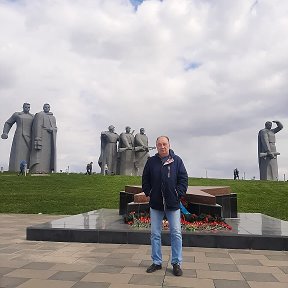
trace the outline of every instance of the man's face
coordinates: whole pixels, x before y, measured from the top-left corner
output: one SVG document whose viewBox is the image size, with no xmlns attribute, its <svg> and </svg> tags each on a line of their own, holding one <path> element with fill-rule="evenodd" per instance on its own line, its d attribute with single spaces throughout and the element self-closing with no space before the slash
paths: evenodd
<svg viewBox="0 0 288 288">
<path fill-rule="evenodd" d="M 130 127 L 126 127 L 126 133 L 130 133 L 131 129 Z"/>
<path fill-rule="evenodd" d="M 115 131 L 115 127 L 111 125 L 111 126 L 108 127 L 108 129 L 110 132 L 114 132 Z"/>
<path fill-rule="evenodd" d="M 156 144 L 157 150 L 161 158 L 168 156 L 169 154 L 170 145 L 168 139 L 165 137 L 160 137 L 156 142 Z"/>
<path fill-rule="evenodd" d="M 50 110 L 50 105 L 49 104 L 45 104 L 43 107 L 43 111 L 46 113 L 48 113 Z"/>
<path fill-rule="evenodd" d="M 30 104 L 26 103 L 23 105 L 23 111 L 24 113 L 28 113 L 30 110 Z"/>
<path fill-rule="evenodd" d="M 265 128 L 269 130 L 272 128 L 272 122 L 269 121 L 265 123 Z"/>
<path fill-rule="evenodd" d="M 145 129 L 143 128 L 140 129 L 140 134 L 144 134 L 145 133 Z"/>
</svg>

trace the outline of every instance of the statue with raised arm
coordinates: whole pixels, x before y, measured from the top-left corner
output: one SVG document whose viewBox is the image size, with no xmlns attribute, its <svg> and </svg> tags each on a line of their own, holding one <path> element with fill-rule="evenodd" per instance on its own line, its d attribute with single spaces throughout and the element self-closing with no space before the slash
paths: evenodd
<svg viewBox="0 0 288 288">
<path fill-rule="evenodd" d="M 57 132 L 56 119 L 53 114 L 50 110 L 50 105 L 46 103 L 43 107 L 43 111 L 35 114 L 32 126 L 32 145 L 30 161 L 30 169 L 31 173 L 45 173 L 56 172 L 56 134 Z"/>
<path fill-rule="evenodd" d="M 149 150 L 157 148 L 155 147 L 149 147 L 148 144 L 148 138 L 146 134 L 145 133 L 145 129 L 141 128 L 139 134 L 138 132 L 135 136 L 134 142 L 135 150 L 135 163 L 136 175 L 138 176 L 142 176 L 144 167 L 147 161 L 147 160 L 150 156 L 149 154 Z"/>
<path fill-rule="evenodd" d="M 19 169 L 21 161 L 25 160 L 27 164 L 27 168 L 29 168 L 29 162 L 31 147 L 31 128 L 34 115 L 30 113 L 30 103 L 23 103 L 23 112 L 16 112 L 5 122 L 2 135 L 1 136 L 2 139 L 7 139 L 10 130 L 15 123 L 17 125 L 13 139 L 10 155 L 9 164 L 9 171 L 17 172 Z"/>
<path fill-rule="evenodd" d="M 278 181 L 278 170 L 277 157 L 281 153 L 277 152 L 275 143 L 276 141 L 275 134 L 282 130 L 283 126 L 280 121 L 267 121 L 265 124 L 265 128 L 260 130 L 258 134 L 258 157 L 260 176 L 260 180 L 271 180 Z M 272 129 L 272 122 L 278 126 Z"/>
<path fill-rule="evenodd" d="M 135 175 L 134 156 L 134 138 L 133 134 L 134 130 L 131 134 L 131 127 L 127 126 L 125 129 L 125 132 L 121 133 L 120 136 L 119 144 L 119 148 L 118 150 L 120 159 L 119 164 L 119 174 L 122 175 L 127 175 L 131 176 Z"/>
<path fill-rule="evenodd" d="M 115 132 L 115 128 L 112 124 L 108 127 L 108 131 L 105 131 L 101 132 L 101 153 L 99 158 L 98 163 L 101 168 L 101 173 L 103 174 L 114 175 L 116 174 L 117 164 L 117 143 L 119 140 L 119 135 Z"/>
</svg>

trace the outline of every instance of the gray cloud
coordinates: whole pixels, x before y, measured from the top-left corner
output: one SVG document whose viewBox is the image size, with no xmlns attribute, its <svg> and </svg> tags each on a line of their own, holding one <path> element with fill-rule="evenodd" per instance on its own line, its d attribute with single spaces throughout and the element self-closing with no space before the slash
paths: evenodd
<svg viewBox="0 0 288 288">
<path fill-rule="evenodd" d="M 0 26 L 0 96 L 3 109 L 0 116 L 0 123 L 4 124 L 13 112 L 21 110 L 23 102 L 30 102 L 32 114 L 42 110 L 43 103 L 48 102 L 58 121 L 58 168 L 64 170 L 68 165 L 72 171 L 84 171 L 86 163 L 92 161 L 96 164 L 100 150 L 100 133 L 112 123 L 120 134 L 129 124 L 137 133 L 141 127 L 145 127 L 152 146 L 158 134 L 166 134 L 170 136 L 173 148 L 184 160 L 191 177 L 205 177 L 207 172 L 209 177 L 232 177 L 235 166 L 249 179 L 258 175 L 256 148 L 258 130 L 262 129 L 266 120 L 280 120 L 284 125 L 284 130 L 277 135 L 277 147 L 281 154 L 279 158 L 279 174 L 287 174 L 288 156 L 286 152 L 288 142 L 287 125 L 287 95 L 288 57 L 287 20 L 288 2 L 277 0 L 272 2 L 267 0 L 204 1 L 154 0 L 145 1 L 135 10 L 129 0 L 73 1 L 64 0 L 59 2 L 49 0 L 9 1 L 1 0 L 0 5 Z M 7 141 L 1 140 L 0 165 L 7 169 L 13 130 Z"/>
</svg>

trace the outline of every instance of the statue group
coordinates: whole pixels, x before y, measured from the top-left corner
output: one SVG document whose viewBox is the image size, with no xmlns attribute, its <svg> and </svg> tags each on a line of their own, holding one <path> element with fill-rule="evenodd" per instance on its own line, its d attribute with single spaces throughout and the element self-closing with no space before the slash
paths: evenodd
<svg viewBox="0 0 288 288">
<path fill-rule="evenodd" d="M 149 150 L 156 148 L 154 147 L 149 147 L 148 142 L 148 138 L 145 133 L 145 129 L 141 128 L 139 133 L 134 136 L 131 132 L 131 127 L 127 126 L 124 132 L 119 135 L 115 132 L 115 128 L 112 124 L 108 127 L 108 131 L 101 132 L 101 153 L 99 158 L 98 163 L 101 168 L 101 173 L 111 175 L 142 175 L 145 164 L 149 156 Z"/>
<path fill-rule="evenodd" d="M 46 103 L 43 106 L 43 111 L 39 112 L 34 115 L 30 113 L 30 103 L 23 103 L 23 112 L 16 112 L 5 122 L 1 139 L 8 139 L 8 134 L 13 125 L 16 123 L 16 129 L 11 148 L 9 163 L 9 171 L 15 172 L 19 171 L 20 163 L 26 162 L 27 166 L 31 173 L 49 173 L 56 170 L 56 134 L 57 132 L 56 119 L 50 111 L 50 105 Z"/>
<path fill-rule="evenodd" d="M 5 122 L 1 139 L 7 139 L 11 128 L 16 122 L 16 128 L 11 148 L 9 163 L 9 171 L 16 172 L 24 169 L 19 167 L 24 163 L 31 173 L 48 173 L 56 171 L 56 134 L 57 132 L 56 119 L 50 111 L 50 104 L 43 104 L 43 111 L 39 112 L 34 115 L 30 113 L 30 103 L 23 103 L 23 111 L 15 113 Z M 115 132 L 115 127 L 111 124 L 107 131 L 101 132 L 101 153 L 98 162 L 101 169 L 101 174 L 108 175 L 142 175 L 144 167 L 149 156 L 149 150 L 156 148 L 148 146 L 148 138 L 145 133 L 145 129 L 141 128 L 139 133 L 134 136 L 131 127 L 127 126 L 124 132 L 119 135 Z M 258 160 L 259 164 L 260 180 L 278 180 L 278 171 L 277 156 L 281 154 L 276 150 L 276 141 L 275 134 L 282 130 L 284 125 L 279 121 L 265 122 L 265 128 L 260 130 L 258 134 Z M 271 129 L 274 122 L 276 127 Z"/>
</svg>

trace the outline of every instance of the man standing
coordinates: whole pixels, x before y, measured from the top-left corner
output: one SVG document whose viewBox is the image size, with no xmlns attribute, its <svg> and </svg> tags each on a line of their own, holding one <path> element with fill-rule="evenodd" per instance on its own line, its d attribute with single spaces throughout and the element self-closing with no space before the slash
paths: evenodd
<svg viewBox="0 0 288 288">
<path fill-rule="evenodd" d="M 56 123 L 56 119 L 53 114 L 50 110 L 50 105 L 46 103 L 43 106 L 43 111 L 36 113 L 33 121 L 32 128 L 32 148 L 30 162 L 30 169 L 31 173 L 45 173 L 56 172 L 56 136 L 57 130 Z"/>
<path fill-rule="evenodd" d="M 86 175 L 91 175 L 92 173 L 92 168 L 93 162 L 91 162 L 87 164 L 86 169 Z"/>
<path fill-rule="evenodd" d="M 119 140 L 119 135 L 115 132 L 115 128 L 112 124 L 108 127 L 108 131 L 105 131 L 101 132 L 101 153 L 99 158 L 98 163 L 101 168 L 101 174 L 105 174 L 114 175 L 116 174 L 117 164 L 117 143 Z"/>
<path fill-rule="evenodd" d="M 125 128 L 125 132 L 124 132 L 120 134 L 118 151 L 120 155 L 119 170 L 119 174 L 122 175 L 134 176 L 135 174 L 134 161 L 134 137 L 132 133 L 130 132 L 132 128 L 128 126 Z"/>
<path fill-rule="evenodd" d="M 23 103 L 23 112 L 16 112 L 5 122 L 3 130 L 3 134 L 1 136 L 2 139 L 8 139 L 8 134 L 15 122 L 17 126 L 13 139 L 9 162 L 9 171 L 17 172 L 19 167 L 19 163 L 23 160 L 25 160 L 27 164 L 27 168 L 29 168 L 29 161 L 31 149 L 31 131 L 32 123 L 34 115 L 30 113 L 30 103 Z"/>
<path fill-rule="evenodd" d="M 234 170 L 234 180 L 238 179 L 239 181 L 239 171 L 236 167 Z"/>
<path fill-rule="evenodd" d="M 143 170 L 148 158 L 149 158 L 149 148 L 154 149 L 156 148 L 154 147 L 149 147 L 148 144 L 148 138 L 146 134 L 145 133 L 145 129 L 141 127 L 140 132 L 135 135 L 134 143 L 135 149 L 135 167 L 137 176 L 141 176 L 143 174 Z"/>
<path fill-rule="evenodd" d="M 18 176 L 20 175 L 24 175 L 26 176 L 27 167 L 27 163 L 26 160 L 22 160 L 20 163 L 20 171 L 18 175 Z"/>
<path fill-rule="evenodd" d="M 173 274 L 180 277 L 183 273 L 181 269 L 182 255 L 182 238 L 180 216 L 180 198 L 185 195 L 188 187 L 188 175 L 182 160 L 179 156 L 175 155 L 173 151 L 170 148 L 169 138 L 166 136 L 159 136 L 156 141 L 156 146 L 158 153 L 154 156 L 148 159 L 144 168 L 142 179 L 142 189 L 146 196 L 150 196 L 151 237 L 151 241 L 152 251 L 151 256 L 153 263 L 145 272 L 150 273 L 162 269 L 161 234 L 163 218 L 165 214 L 168 220 L 171 240 L 171 250 L 172 252 L 171 263 L 173 267 Z"/>
<path fill-rule="evenodd" d="M 260 176 L 260 180 L 271 180 L 278 181 L 278 170 L 277 157 L 280 153 L 277 152 L 275 143 L 276 139 L 275 134 L 279 132 L 279 131 L 283 129 L 283 124 L 279 121 L 267 121 L 265 124 L 265 128 L 260 130 L 258 134 L 258 156 Z M 278 126 L 276 128 L 272 129 L 272 122 Z"/>
</svg>

